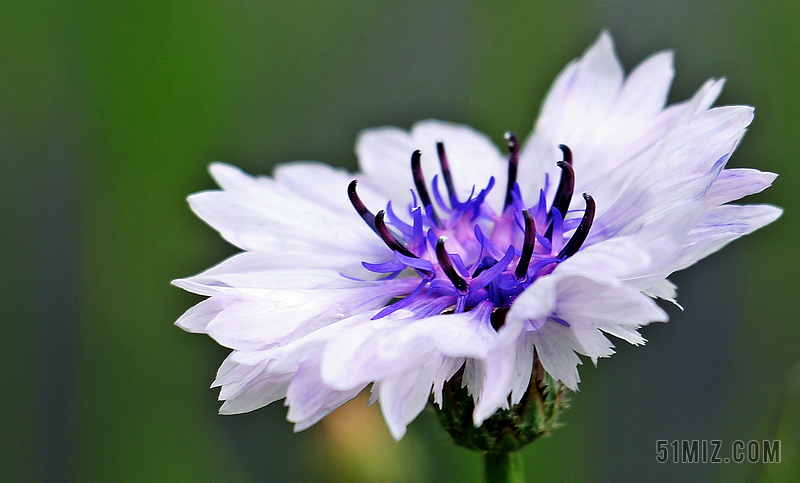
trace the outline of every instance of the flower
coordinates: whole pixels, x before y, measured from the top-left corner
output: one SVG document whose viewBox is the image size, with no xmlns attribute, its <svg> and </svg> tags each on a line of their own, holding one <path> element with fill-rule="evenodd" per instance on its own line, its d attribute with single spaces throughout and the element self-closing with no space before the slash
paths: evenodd
<svg viewBox="0 0 800 483">
<path fill-rule="evenodd" d="M 551 87 L 534 130 L 521 149 L 514 134 L 507 134 L 508 154 L 501 153 L 487 137 L 465 126 L 430 120 L 417 123 L 408 131 L 390 127 L 363 131 L 355 145 L 362 171 L 356 175 L 318 163 L 300 162 L 277 166 L 273 177 L 252 177 L 229 165 L 214 163 L 209 170 L 222 189 L 194 194 L 188 198 L 192 210 L 242 252 L 195 276 L 173 281 L 177 286 L 209 298 L 187 311 L 176 323 L 187 331 L 205 333 L 233 351 L 220 368 L 214 386 L 220 386 L 221 413 L 247 412 L 284 398 L 296 430 L 304 430 L 369 386 L 394 437 L 398 439 L 431 398 L 441 407 L 443 385 L 457 373 L 474 400 L 473 423 L 479 425 L 499 409 L 515 407 L 527 393 L 535 363 L 569 389 L 577 390 L 579 353 L 595 362 L 614 353 L 609 334 L 633 344 L 644 344 L 639 327 L 668 318 L 653 298 L 675 301 L 675 288 L 666 277 L 781 216 L 781 209 L 767 205 L 736 205 L 728 203 L 767 188 L 777 175 L 749 169 L 724 169 L 754 115 L 751 106 L 712 107 L 725 81 L 709 79 L 689 101 L 664 107 L 673 75 L 671 51 L 649 57 L 625 78 L 609 34 L 603 33 L 581 58 L 569 64 Z"/>
</svg>

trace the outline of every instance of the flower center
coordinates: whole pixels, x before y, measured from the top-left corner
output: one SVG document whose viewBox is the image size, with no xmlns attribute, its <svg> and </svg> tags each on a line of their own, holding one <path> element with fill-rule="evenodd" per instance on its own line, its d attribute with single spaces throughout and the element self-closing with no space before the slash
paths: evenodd
<svg viewBox="0 0 800 483">
<path fill-rule="evenodd" d="M 515 136 L 507 132 L 508 150 L 508 176 L 503 211 L 499 214 L 485 201 L 495 184 L 494 176 L 489 179 L 486 187 L 475 196 L 475 186 L 466 201 L 460 201 L 456 194 L 444 145 L 441 141 L 437 143 L 437 153 L 447 194 L 446 202 L 439 188 L 439 175 L 434 176 L 431 185 L 432 199 L 421 168 L 421 153 L 418 149 L 411 155 L 411 166 L 415 187 L 412 191 L 413 201 L 407 208 L 407 221 L 396 214 L 390 201 L 385 209 L 374 214 L 367 209 L 356 191 L 357 180 L 353 180 L 348 187 L 348 196 L 357 213 L 394 253 L 394 259 L 378 263 L 362 262 L 363 266 L 371 272 L 387 274 L 383 280 L 390 280 L 402 275 L 420 277 L 420 282 L 414 290 L 397 298 L 373 318 L 378 319 L 402 308 L 416 309 L 428 313 L 452 311 L 457 314 L 479 306 L 494 307 L 493 312 L 503 316 L 518 295 L 538 278 L 551 273 L 558 264 L 578 251 L 584 243 L 594 220 L 595 203 L 591 195 L 583 194 L 586 205 L 580 218 L 568 210 L 575 189 L 571 150 L 566 145 L 560 145 L 564 159 L 556 164 L 561 168 L 560 181 L 551 205 L 547 207 L 546 196 L 549 180 L 540 191 L 537 203 L 529 206 L 524 203 L 516 177 L 519 158 L 519 146 Z M 572 230 L 571 238 L 564 236 Z"/>
</svg>

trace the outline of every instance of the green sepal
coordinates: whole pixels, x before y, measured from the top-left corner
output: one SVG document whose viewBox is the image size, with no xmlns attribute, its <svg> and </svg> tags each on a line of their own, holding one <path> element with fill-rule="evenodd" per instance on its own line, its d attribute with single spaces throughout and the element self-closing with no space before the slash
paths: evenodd
<svg viewBox="0 0 800 483">
<path fill-rule="evenodd" d="M 559 426 L 558 419 L 562 410 L 568 406 L 566 388 L 559 382 L 555 381 L 545 373 L 537 360 L 528 390 L 519 403 L 508 409 L 499 409 L 480 426 L 476 428 L 473 422 L 474 399 L 462 385 L 463 377 L 463 368 L 444 384 L 441 407 L 433 405 L 440 422 L 456 444 L 477 451 L 495 453 L 515 452 Z"/>
</svg>

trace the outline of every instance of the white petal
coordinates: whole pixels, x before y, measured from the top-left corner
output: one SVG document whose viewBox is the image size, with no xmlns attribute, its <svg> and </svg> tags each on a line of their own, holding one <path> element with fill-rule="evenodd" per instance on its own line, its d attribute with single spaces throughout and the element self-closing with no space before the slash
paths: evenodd
<svg viewBox="0 0 800 483">
<path fill-rule="evenodd" d="M 512 373 L 511 388 L 511 404 L 518 404 L 527 391 L 532 376 L 534 350 L 533 349 L 533 340 L 529 332 L 525 332 L 517 338 L 516 355 L 514 362 L 514 369 Z"/>
<path fill-rule="evenodd" d="M 206 326 L 205 331 L 220 344 L 235 349 L 252 351 L 265 348 L 298 337 L 348 318 L 383 306 L 394 296 L 390 288 L 365 286 L 346 290 L 325 290 L 321 289 L 301 290 L 279 290 L 263 291 L 259 302 L 248 300 L 237 300 L 231 303 Z"/>
<path fill-rule="evenodd" d="M 339 211 L 346 215 L 357 215 L 348 198 L 346 189 L 350 182 L 355 179 L 354 175 L 341 168 L 334 168 L 326 164 L 313 162 L 293 162 L 275 166 L 274 177 L 277 183 L 283 186 L 290 191 L 300 195 L 305 199 L 318 205 L 325 206 L 331 210 Z"/>
<path fill-rule="evenodd" d="M 488 317 L 476 319 L 480 309 L 461 314 L 451 314 L 418 319 L 411 318 L 399 312 L 356 328 L 329 343 L 323 356 L 322 369 L 323 380 L 334 388 L 344 388 L 371 381 L 381 381 L 385 378 L 423 365 L 436 364 L 449 364 L 449 358 L 486 358 L 497 341 L 497 334 L 491 327 Z"/>
<path fill-rule="evenodd" d="M 462 388 L 466 388 L 469 395 L 473 396 L 474 399 L 478 399 L 483 392 L 483 384 L 486 380 L 486 373 L 484 369 L 484 361 L 479 359 L 467 359 L 464 368 L 464 372 L 462 378 Z"/>
<path fill-rule="evenodd" d="M 246 379 L 248 375 L 256 369 L 257 364 L 242 364 L 235 361 L 233 356 L 236 352 L 235 350 L 226 358 L 218 369 L 215 381 L 212 383 L 211 388 L 227 385 Z"/>
<path fill-rule="evenodd" d="M 213 298 L 202 301 L 185 312 L 185 313 L 174 323 L 188 332 L 197 333 L 205 333 L 207 325 L 226 307 L 226 302 L 219 298 Z"/>
<path fill-rule="evenodd" d="M 323 383 L 320 377 L 318 363 L 311 361 L 302 365 L 292 379 L 286 394 L 286 404 L 289 408 L 287 420 L 295 423 L 294 431 L 298 432 L 308 428 L 331 412 L 359 394 L 367 385 L 357 387 L 347 391 L 337 391 L 330 388 Z"/>
<path fill-rule="evenodd" d="M 275 297 L 267 303 L 257 304 L 244 302 L 234 303 L 220 314 L 215 319 L 207 328 L 207 333 L 221 345 L 240 350 L 256 350 L 274 345 L 291 334 L 304 322 L 313 317 L 318 317 L 331 309 L 323 293 L 315 292 L 313 300 L 302 293 L 274 292 Z M 330 324 L 342 318 L 331 313 L 327 318 Z"/>
<path fill-rule="evenodd" d="M 708 206 L 715 206 L 739 199 L 743 197 L 757 193 L 769 187 L 778 175 L 773 173 L 763 172 L 753 169 L 729 169 L 723 170 L 714 182 L 706 194 L 705 199 Z"/>
<path fill-rule="evenodd" d="M 573 391 L 577 391 L 580 380 L 577 367 L 581 362 L 575 351 L 580 348 L 580 344 L 575 338 L 574 332 L 558 323 L 550 321 L 545 323 L 537 330 L 531 332 L 533 343 L 542 366 L 555 380 L 559 380 Z"/>
<path fill-rule="evenodd" d="M 648 297 L 638 291 L 622 285 L 615 284 L 611 281 L 604 283 L 599 283 L 594 279 L 579 277 L 563 277 L 558 282 L 558 291 L 557 314 L 576 328 L 604 328 L 620 324 L 631 325 L 644 325 L 653 321 L 666 321 L 666 314 Z"/>
<path fill-rule="evenodd" d="M 597 277 L 601 280 L 617 279 L 621 281 L 630 281 L 650 273 L 652 269 L 652 255 L 643 247 L 638 239 L 634 237 L 617 237 L 588 246 L 563 262 L 556 269 L 557 273 L 563 275 L 569 274 L 591 278 Z"/>
<path fill-rule="evenodd" d="M 273 374 L 263 369 L 263 366 L 256 366 L 241 382 L 224 385 L 219 398 L 226 399 L 220 409 L 220 414 L 237 414 L 252 411 L 285 397 L 291 374 Z"/>
<path fill-rule="evenodd" d="M 537 280 L 521 294 L 516 299 L 508 312 L 505 325 L 502 332 L 509 331 L 509 327 L 520 327 L 525 326 L 527 321 L 540 321 L 544 320 L 552 314 L 556 308 L 557 294 L 557 290 L 556 279 L 551 276 L 546 276 Z"/>
<path fill-rule="evenodd" d="M 424 409 L 431 393 L 433 379 L 436 373 L 436 365 L 432 364 L 382 380 L 380 386 L 380 396 L 381 410 L 393 437 L 398 441 L 405 434 L 407 425 Z"/>
<path fill-rule="evenodd" d="M 752 118 L 752 108 L 744 106 L 729 106 L 724 108 L 715 108 L 698 116 L 684 126 L 677 127 L 658 149 L 652 148 L 653 153 L 648 152 L 641 155 L 643 159 L 651 157 L 628 183 L 615 203 L 597 217 L 592 228 L 594 239 L 631 234 L 653 227 L 658 231 L 666 223 L 680 222 L 682 227 L 693 220 L 684 216 L 676 217 L 673 210 L 681 210 L 686 203 L 703 203 L 703 197 L 718 175 Z"/>
<path fill-rule="evenodd" d="M 508 408 L 508 397 L 513 388 L 515 373 L 518 368 L 515 363 L 517 362 L 517 347 L 512 347 L 496 351 L 484 361 L 475 361 L 476 370 L 473 377 L 479 378 L 480 384 L 470 382 L 471 391 L 477 393 L 475 408 L 473 414 L 473 421 L 475 425 L 479 425 L 499 408 Z M 532 347 L 528 347 L 531 355 L 532 362 Z"/>
<path fill-rule="evenodd" d="M 443 363 L 439 365 L 433 380 L 433 402 L 441 408 L 443 401 L 442 391 L 444 383 L 450 380 L 457 371 L 464 365 L 465 361 L 463 358 L 453 358 L 445 357 Z"/>
<path fill-rule="evenodd" d="M 252 177 L 236 167 L 225 163 L 216 162 L 209 165 L 209 172 L 220 187 L 226 190 L 244 190 L 251 189 L 257 182 L 256 178 Z"/>
<path fill-rule="evenodd" d="M 557 78 L 543 105 L 537 124 L 537 130 L 541 127 L 574 125 L 577 131 L 581 126 L 594 124 L 599 117 L 605 114 L 616 99 L 623 82 L 623 69 L 616 56 L 611 36 L 604 31 L 597 40 L 574 66 L 570 64 Z M 580 119 L 581 111 L 585 117 Z"/>
<path fill-rule="evenodd" d="M 655 54 L 644 61 L 630 73 L 622 88 L 614 111 L 615 115 L 635 118 L 642 122 L 648 121 L 661 112 L 665 105 L 674 75 L 673 63 L 675 54 L 669 51 Z"/>
<path fill-rule="evenodd" d="M 546 371 L 574 390 L 579 380 L 576 365 L 580 363 L 574 352 L 589 356 L 594 362 L 599 357 L 607 357 L 613 353 L 612 344 L 601 334 L 600 330 L 614 335 L 634 344 L 642 344 L 644 340 L 635 329 L 654 321 L 666 321 L 666 315 L 651 299 L 637 290 L 624 285 L 611 277 L 604 281 L 595 275 L 592 279 L 569 274 L 557 275 L 555 271 L 551 276 L 541 278 L 519 296 L 509 312 L 506 324 L 525 326 L 533 338 L 533 342 Z M 565 321 L 569 326 L 556 322 L 553 317 Z"/>
<path fill-rule="evenodd" d="M 665 279 L 660 280 L 643 291 L 647 295 L 656 298 L 660 298 L 676 305 L 677 307 L 682 309 L 681 305 L 677 303 L 676 299 L 677 295 L 677 286 L 668 280 Z"/>
<path fill-rule="evenodd" d="M 364 185 L 375 189 L 387 196 L 385 201 L 394 200 L 400 207 L 409 197 L 409 190 L 414 187 L 410 164 L 411 154 L 417 149 L 424 149 L 415 145 L 413 139 L 407 131 L 396 127 L 384 127 L 365 130 L 360 133 L 357 140 L 355 149 L 361 170 L 365 176 L 358 177 Z M 422 160 L 427 161 L 430 156 L 425 156 Z M 431 165 L 425 163 L 422 169 Z"/>
<path fill-rule="evenodd" d="M 706 214 L 701 223 L 696 226 L 688 235 L 680 260 L 676 262 L 675 270 L 680 270 L 689 266 L 708 255 L 715 252 L 735 239 L 750 233 L 774 221 L 781 216 L 783 210 L 777 207 L 769 205 L 723 205 L 712 210 Z"/>
<path fill-rule="evenodd" d="M 219 232 L 229 242 L 245 250 L 273 253 L 283 251 L 294 251 L 337 254 L 348 253 L 360 262 L 377 253 L 387 253 L 385 247 L 379 252 L 382 244 L 354 210 L 347 212 L 338 205 L 307 198 L 270 178 L 253 178 L 230 166 L 215 164 L 210 168 L 220 184 L 224 186 L 226 190 L 201 192 L 190 196 L 188 200 L 191 207 L 196 214 Z M 337 190 L 345 200 L 347 184 L 343 178 L 332 178 L 334 183 L 343 185 Z"/>
</svg>

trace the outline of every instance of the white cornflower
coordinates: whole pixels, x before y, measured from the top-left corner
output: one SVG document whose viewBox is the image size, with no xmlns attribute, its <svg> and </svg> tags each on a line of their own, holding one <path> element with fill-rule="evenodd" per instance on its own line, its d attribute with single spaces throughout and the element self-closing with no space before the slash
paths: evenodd
<svg viewBox="0 0 800 483">
<path fill-rule="evenodd" d="M 604 32 L 582 58 L 569 64 L 557 78 L 544 103 L 535 128 L 521 150 L 513 134 L 507 134 L 508 154 L 501 153 L 486 136 L 465 126 L 431 120 L 419 122 L 408 131 L 391 127 L 366 130 L 356 143 L 361 172 L 354 175 L 320 163 L 302 162 L 279 165 L 271 177 L 252 177 L 229 165 L 213 164 L 209 170 L 222 189 L 189 196 L 192 210 L 242 252 L 199 274 L 173 284 L 209 298 L 187 311 L 176 323 L 187 331 L 205 333 L 233 351 L 220 367 L 214 386 L 221 386 L 222 414 L 247 412 L 284 398 L 296 430 L 307 428 L 369 386 L 394 437 L 398 439 L 431 398 L 441 405 L 443 385 L 458 372 L 474 400 L 473 422 L 478 425 L 500 408 L 516 406 L 527 392 L 536 360 L 551 377 L 577 390 L 579 353 L 595 362 L 614 353 L 608 334 L 637 345 L 646 342 L 636 329 L 668 318 L 652 299 L 674 300 L 675 288 L 666 277 L 781 216 L 781 209 L 767 205 L 735 205 L 727 203 L 767 188 L 777 175 L 750 169 L 723 169 L 754 116 L 748 106 L 711 107 L 723 87 L 723 80 L 708 80 L 689 101 L 664 107 L 674 72 L 671 51 L 653 55 L 625 77 L 609 35 Z"/>
</svg>

